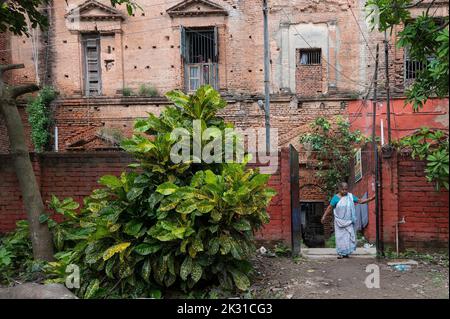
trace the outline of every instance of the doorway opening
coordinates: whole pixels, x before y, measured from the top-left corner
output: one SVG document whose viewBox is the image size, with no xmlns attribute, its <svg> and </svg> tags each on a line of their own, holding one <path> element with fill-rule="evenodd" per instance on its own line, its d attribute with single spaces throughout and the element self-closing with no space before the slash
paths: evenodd
<svg viewBox="0 0 450 319">
<path fill-rule="evenodd" d="M 303 240 L 306 246 L 310 248 L 325 247 L 325 236 L 324 227 L 321 222 L 321 218 L 323 214 L 324 210 L 324 202 L 300 202 L 300 209 L 302 229 L 302 234 Z"/>
</svg>

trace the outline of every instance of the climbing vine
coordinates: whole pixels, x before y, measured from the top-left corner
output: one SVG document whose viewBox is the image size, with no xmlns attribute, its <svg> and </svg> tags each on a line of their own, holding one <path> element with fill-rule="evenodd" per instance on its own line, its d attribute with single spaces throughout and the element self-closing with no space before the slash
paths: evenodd
<svg viewBox="0 0 450 319">
<path fill-rule="evenodd" d="M 426 160 L 426 165 L 425 172 L 428 181 L 434 183 L 437 191 L 443 187 L 449 191 L 449 143 L 448 134 L 440 130 L 433 131 L 425 127 L 411 135 L 403 138 L 398 143 L 399 150 L 411 152 L 411 156 L 413 159 Z"/>
<path fill-rule="evenodd" d="M 50 104 L 57 96 L 57 92 L 51 87 L 44 87 L 39 93 L 37 97 L 31 98 L 27 105 L 26 111 L 28 115 L 28 121 L 31 127 L 31 138 L 36 152 L 42 152 L 48 144 L 50 139 L 51 113 L 49 108 Z"/>
<path fill-rule="evenodd" d="M 323 188 L 330 198 L 334 193 L 339 182 L 348 180 L 350 172 L 350 164 L 355 151 L 355 147 L 362 144 L 366 139 L 359 130 L 351 131 L 349 122 L 345 120 L 339 115 L 332 122 L 322 117 L 318 117 L 311 125 L 311 132 L 305 134 L 300 137 L 300 141 L 308 152 L 313 153 L 316 160 L 318 171 L 316 175 L 323 183 Z"/>
</svg>

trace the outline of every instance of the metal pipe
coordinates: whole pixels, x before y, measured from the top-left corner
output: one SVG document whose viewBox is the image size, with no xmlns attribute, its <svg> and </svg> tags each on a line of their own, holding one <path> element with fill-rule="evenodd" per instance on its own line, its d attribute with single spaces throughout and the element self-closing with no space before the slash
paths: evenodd
<svg viewBox="0 0 450 319">
<path fill-rule="evenodd" d="M 386 30 L 384 32 L 385 56 L 385 73 L 386 79 L 385 83 L 387 108 L 387 122 L 388 140 L 388 144 L 391 145 L 391 123 L 390 119 L 391 115 L 390 106 L 390 94 L 389 73 L 389 49 Z"/>
<path fill-rule="evenodd" d="M 267 0 L 263 0 L 263 7 L 264 29 L 264 79 L 265 101 L 265 116 L 266 138 L 266 153 L 269 154 L 270 152 L 270 89 L 269 70 L 270 66 L 269 57 L 269 43 L 268 20 L 268 9 Z"/>
<path fill-rule="evenodd" d="M 375 68 L 374 79 L 373 102 L 372 101 L 373 107 L 373 111 L 372 118 L 373 116 L 372 129 L 372 140 L 374 157 L 375 169 L 375 205 L 376 227 L 376 244 L 377 256 L 380 251 L 380 236 L 379 213 L 379 190 L 378 169 L 379 171 L 378 164 L 378 149 L 376 141 L 376 117 L 377 95 L 377 89 L 378 71 L 379 49 L 379 44 L 377 44 L 376 49 L 376 55 Z"/>
</svg>

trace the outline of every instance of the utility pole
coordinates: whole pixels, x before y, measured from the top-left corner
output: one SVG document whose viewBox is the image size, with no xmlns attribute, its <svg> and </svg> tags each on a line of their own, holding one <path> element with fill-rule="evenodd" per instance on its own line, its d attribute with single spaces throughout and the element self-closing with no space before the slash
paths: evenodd
<svg viewBox="0 0 450 319">
<path fill-rule="evenodd" d="M 388 32 L 384 31 L 384 35 L 385 57 L 385 77 L 386 77 L 385 81 L 386 97 L 387 115 L 387 119 L 388 141 L 388 145 L 391 145 L 391 123 L 390 119 L 391 115 L 390 108 L 390 93 L 389 72 L 389 46 L 387 37 L 387 33 Z"/>
<path fill-rule="evenodd" d="M 372 118 L 373 116 L 372 127 L 372 137 L 373 151 L 375 167 L 375 205 L 376 227 L 376 245 L 377 255 L 378 257 L 381 248 L 380 241 L 380 221 L 379 214 L 380 216 L 379 207 L 379 182 L 378 149 L 376 139 L 376 120 L 377 98 L 377 88 L 378 72 L 379 50 L 379 44 L 377 44 L 376 49 L 376 54 L 375 69 L 374 78 L 373 101 L 372 100 L 373 107 L 373 111 Z"/>
<path fill-rule="evenodd" d="M 268 17 L 268 9 L 267 0 L 263 0 L 263 10 L 264 32 L 264 79 L 265 101 L 264 107 L 265 115 L 266 141 L 266 153 L 269 154 L 270 152 L 270 87 L 269 74 L 270 68 L 269 45 Z"/>
</svg>

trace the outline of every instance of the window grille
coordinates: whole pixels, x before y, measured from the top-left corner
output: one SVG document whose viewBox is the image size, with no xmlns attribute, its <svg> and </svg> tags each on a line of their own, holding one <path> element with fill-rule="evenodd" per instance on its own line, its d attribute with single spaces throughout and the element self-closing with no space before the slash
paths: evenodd
<svg viewBox="0 0 450 319">
<path fill-rule="evenodd" d="M 300 64 L 303 65 L 320 65 L 321 63 L 321 49 L 303 49 L 301 50 L 300 51 Z"/>
</svg>

